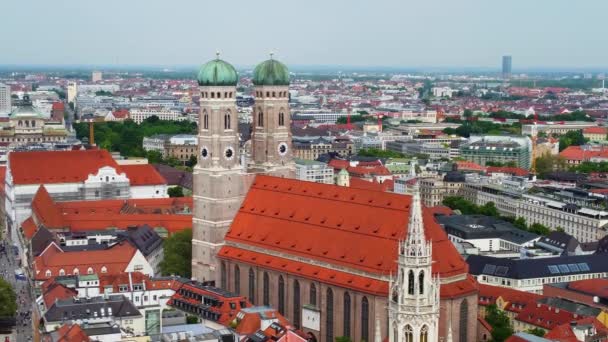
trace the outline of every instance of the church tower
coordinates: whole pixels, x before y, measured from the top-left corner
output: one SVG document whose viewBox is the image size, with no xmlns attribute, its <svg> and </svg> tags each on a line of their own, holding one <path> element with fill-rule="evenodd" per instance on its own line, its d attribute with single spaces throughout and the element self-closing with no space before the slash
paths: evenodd
<svg viewBox="0 0 608 342">
<path fill-rule="evenodd" d="M 289 85 L 290 79 L 288 70 L 286 66 L 273 58 L 271 53 L 271 58 L 257 65 L 254 70 L 253 77 L 255 101 L 253 113 L 252 138 L 252 159 L 251 172 L 261 172 L 271 175 L 291 178 L 295 178 L 295 166 L 292 159 L 291 142 L 291 121 L 289 105 Z"/>
<path fill-rule="evenodd" d="M 406 240 L 399 243 L 398 268 L 398 275 L 391 281 L 390 288 L 388 312 L 389 328 L 389 342 L 434 342 L 439 340 L 438 326 L 439 322 L 440 299 L 439 292 L 440 287 L 438 275 L 432 276 L 432 242 L 425 237 L 419 189 L 416 183 L 414 189 L 407 235 Z"/>
<path fill-rule="evenodd" d="M 236 85 L 239 78 L 234 67 L 221 59 L 217 58 L 203 65 L 199 71 L 197 79 L 200 92 L 200 110 L 198 132 L 198 162 L 193 171 L 193 196 L 194 202 L 192 256 L 192 277 L 199 281 L 216 281 L 216 286 L 227 286 L 217 282 L 220 270 L 216 256 L 224 241 L 225 235 L 244 197 L 247 188 L 245 175 L 239 159 L 239 142 L 236 100 Z"/>
</svg>

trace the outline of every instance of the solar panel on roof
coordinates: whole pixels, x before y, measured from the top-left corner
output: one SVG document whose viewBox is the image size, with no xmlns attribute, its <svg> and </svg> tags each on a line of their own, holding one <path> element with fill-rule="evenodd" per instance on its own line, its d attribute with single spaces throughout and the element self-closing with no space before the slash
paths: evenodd
<svg viewBox="0 0 608 342">
<path fill-rule="evenodd" d="M 568 266 L 570 270 L 570 272 L 580 272 L 580 271 L 579 267 L 575 264 L 568 264 Z"/>
<path fill-rule="evenodd" d="M 577 264 L 580 270 L 583 271 L 590 271 L 590 269 L 587 263 L 579 263 Z"/>
<path fill-rule="evenodd" d="M 506 276 L 509 269 L 509 268 L 504 266 L 500 266 L 496 268 L 496 270 L 495 275 L 500 276 Z"/>
<path fill-rule="evenodd" d="M 483 269 L 482 273 L 486 274 L 493 275 L 496 269 L 496 266 L 491 264 L 486 264 Z"/>
<path fill-rule="evenodd" d="M 558 267 L 554 265 L 549 265 L 548 268 L 550 273 L 552 274 L 556 274 L 560 273 Z"/>
<path fill-rule="evenodd" d="M 568 273 L 570 272 L 568 266 L 564 264 L 559 264 L 561 265 L 558 265 L 560 272 L 564 273 Z"/>
</svg>

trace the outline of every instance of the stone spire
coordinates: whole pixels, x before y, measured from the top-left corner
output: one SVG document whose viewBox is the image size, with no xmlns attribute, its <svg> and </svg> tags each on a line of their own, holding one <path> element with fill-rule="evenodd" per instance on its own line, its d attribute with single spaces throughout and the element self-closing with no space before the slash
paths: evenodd
<svg viewBox="0 0 608 342">
<path fill-rule="evenodd" d="M 446 340 L 446 342 L 453 342 L 452 324 L 451 314 L 450 316 L 447 335 Z"/>
<path fill-rule="evenodd" d="M 426 245 L 426 241 L 424 231 L 424 227 L 422 215 L 420 191 L 417 181 L 413 188 L 411 211 L 409 221 L 406 243 L 407 246 L 412 247 L 417 247 L 424 248 Z"/>
</svg>

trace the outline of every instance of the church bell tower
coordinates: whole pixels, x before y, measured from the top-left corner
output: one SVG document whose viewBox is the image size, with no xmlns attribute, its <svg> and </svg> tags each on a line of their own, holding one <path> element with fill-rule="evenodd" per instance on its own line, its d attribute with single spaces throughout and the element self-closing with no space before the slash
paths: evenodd
<svg viewBox="0 0 608 342">
<path fill-rule="evenodd" d="M 413 196 L 406 240 L 399 243 L 398 264 L 398 272 L 395 278 L 391 281 L 390 286 L 388 314 L 389 328 L 389 342 L 434 342 L 439 340 L 438 330 L 440 302 L 439 292 L 440 288 L 439 275 L 432 275 L 432 242 L 425 237 L 421 206 L 421 202 L 418 183 L 413 188 Z"/>
<path fill-rule="evenodd" d="M 286 66 L 273 58 L 271 53 L 271 58 L 257 65 L 254 71 L 253 77 L 255 101 L 253 113 L 252 136 L 252 159 L 251 172 L 262 172 L 274 176 L 294 178 L 295 174 L 295 166 L 292 159 L 291 142 L 291 121 L 289 105 L 289 85 L 290 79 L 288 70 Z"/>
<path fill-rule="evenodd" d="M 227 285 L 218 283 L 220 269 L 216 255 L 224 243 L 224 237 L 241 204 L 247 188 L 244 171 L 239 159 L 239 142 L 236 100 L 236 87 L 238 76 L 235 67 L 220 59 L 218 54 L 217 58 L 203 65 L 200 70 L 197 78 L 200 94 L 200 108 L 198 132 L 198 162 L 193 171 L 193 197 L 194 201 L 192 259 L 192 277 L 199 281 L 216 281 L 216 286 L 224 287 Z"/>
</svg>

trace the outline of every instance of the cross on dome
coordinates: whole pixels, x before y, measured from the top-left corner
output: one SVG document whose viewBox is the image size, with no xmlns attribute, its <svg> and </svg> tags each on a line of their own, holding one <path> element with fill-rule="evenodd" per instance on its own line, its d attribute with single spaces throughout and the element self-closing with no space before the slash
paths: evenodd
<svg viewBox="0 0 608 342">
<path fill-rule="evenodd" d="M 219 60 L 220 58 L 220 51 L 218 50 L 216 50 L 216 60 Z"/>
<path fill-rule="evenodd" d="M 269 56 L 270 54 L 270 59 L 273 60 L 274 52 L 272 51 L 270 51 Z"/>
</svg>

